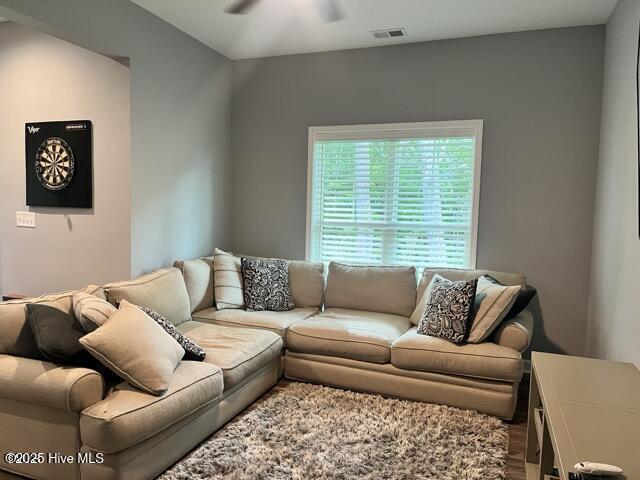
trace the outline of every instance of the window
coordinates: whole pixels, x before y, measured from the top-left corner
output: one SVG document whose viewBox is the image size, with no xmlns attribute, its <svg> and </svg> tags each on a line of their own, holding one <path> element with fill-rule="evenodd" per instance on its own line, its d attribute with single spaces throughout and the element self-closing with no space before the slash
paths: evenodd
<svg viewBox="0 0 640 480">
<path fill-rule="evenodd" d="M 464 121 L 327 127 L 310 127 L 309 132 L 309 164 L 307 234 L 307 258 L 316 261 L 340 261 L 357 264 L 412 265 L 416 266 L 474 268 L 475 264 L 482 136 L 482 120 Z"/>
</svg>

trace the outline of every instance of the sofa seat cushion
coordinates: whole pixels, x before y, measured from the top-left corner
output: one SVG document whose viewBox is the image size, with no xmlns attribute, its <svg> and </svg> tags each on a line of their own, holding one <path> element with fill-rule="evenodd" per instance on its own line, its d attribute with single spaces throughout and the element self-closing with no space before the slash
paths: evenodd
<svg viewBox="0 0 640 480">
<path fill-rule="evenodd" d="M 168 389 L 160 396 L 154 396 L 123 383 L 116 386 L 106 398 L 83 411 L 80 420 L 80 432 L 83 444 L 92 449 L 106 453 L 116 453 L 155 435 L 221 396 L 223 391 L 223 376 L 220 368 L 204 362 L 182 361 L 171 377 Z"/>
<path fill-rule="evenodd" d="M 262 311 L 257 311 L 251 312 L 237 309 L 217 310 L 214 308 L 210 308 L 193 313 L 193 319 L 197 321 L 225 326 L 254 328 L 270 330 L 278 334 L 284 339 L 287 329 L 293 324 L 318 313 L 318 310 L 314 308 L 295 308 L 291 310 L 282 312 Z"/>
<path fill-rule="evenodd" d="M 193 321 L 189 321 L 177 327 L 180 331 L 203 348 L 206 353 L 204 362 L 219 366 L 223 371 L 225 391 L 233 388 L 262 367 L 281 355 L 283 344 L 282 338 L 273 332 L 265 330 L 229 327 Z"/>
<path fill-rule="evenodd" d="M 288 330 L 286 336 L 287 348 L 294 352 L 340 357 L 377 363 L 388 363 L 390 359 L 390 348 L 393 342 L 406 332 L 411 326 L 410 320 L 405 317 L 391 314 L 336 308 L 330 308 L 319 314 L 294 324 Z"/>
<path fill-rule="evenodd" d="M 450 374 L 502 381 L 519 382 L 522 376 L 523 366 L 520 353 L 507 347 L 488 342 L 457 345 L 440 338 L 418 334 L 416 328 L 413 328 L 395 341 L 391 347 L 391 363 L 397 368 Z"/>
</svg>

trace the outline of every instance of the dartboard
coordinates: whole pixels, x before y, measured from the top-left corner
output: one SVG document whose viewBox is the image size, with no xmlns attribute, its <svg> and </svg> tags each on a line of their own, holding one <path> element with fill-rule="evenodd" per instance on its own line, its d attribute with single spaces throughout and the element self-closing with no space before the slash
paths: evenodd
<svg viewBox="0 0 640 480">
<path fill-rule="evenodd" d="M 73 177 L 74 169 L 74 156 L 71 148 L 65 141 L 57 137 L 52 137 L 45 140 L 40 146 L 37 151 L 35 161 L 35 168 L 38 179 L 44 187 L 50 190 L 61 190 L 68 186 Z"/>
</svg>

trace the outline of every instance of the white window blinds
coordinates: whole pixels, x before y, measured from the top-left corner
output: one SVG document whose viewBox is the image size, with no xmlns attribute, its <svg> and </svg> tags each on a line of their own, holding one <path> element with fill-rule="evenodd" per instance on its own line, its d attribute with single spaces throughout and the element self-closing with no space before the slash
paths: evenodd
<svg viewBox="0 0 640 480">
<path fill-rule="evenodd" d="M 309 138 L 309 179 L 307 233 L 307 258 L 317 261 L 340 261 L 357 264 L 412 265 L 416 266 L 474 268 L 478 209 L 482 121 L 471 121 L 335 127 L 311 127 Z"/>
</svg>

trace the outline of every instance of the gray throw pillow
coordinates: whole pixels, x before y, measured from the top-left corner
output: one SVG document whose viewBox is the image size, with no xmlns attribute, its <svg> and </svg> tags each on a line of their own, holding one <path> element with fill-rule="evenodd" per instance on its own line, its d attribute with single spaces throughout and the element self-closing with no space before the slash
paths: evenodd
<svg viewBox="0 0 640 480">
<path fill-rule="evenodd" d="M 79 341 L 86 333 L 78 320 L 71 314 L 63 311 L 49 304 L 43 303 L 26 304 L 28 322 L 35 339 L 39 351 L 45 359 L 58 364 L 67 364 L 79 366 L 93 366 L 95 363 L 83 348 Z"/>
<path fill-rule="evenodd" d="M 474 312 L 474 303 L 478 279 L 474 279 L 467 281 L 450 281 L 436 274 L 430 284 L 425 310 L 418 326 L 417 333 L 445 339 L 453 343 L 459 344 L 465 342 Z"/>
<path fill-rule="evenodd" d="M 526 283 L 524 290 L 520 291 L 513 305 L 510 310 L 507 314 L 505 318 L 507 320 L 514 318 L 516 316 L 529 306 L 530 303 L 537 293 L 536 288 Z"/>
<path fill-rule="evenodd" d="M 243 257 L 241 262 L 243 281 L 244 303 L 247 311 L 287 311 L 294 308 L 289 285 L 288 264 L 287 260 Z"/>
</svg>

